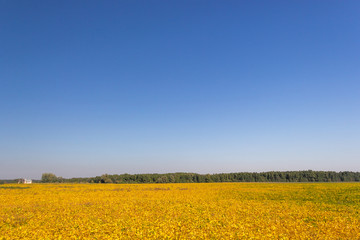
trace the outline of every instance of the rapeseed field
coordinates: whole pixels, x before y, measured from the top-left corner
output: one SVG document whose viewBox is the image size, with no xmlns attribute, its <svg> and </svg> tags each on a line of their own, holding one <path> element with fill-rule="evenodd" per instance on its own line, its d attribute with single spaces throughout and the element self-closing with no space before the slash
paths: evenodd
<svg viewBox="0 0 360 240">
<path fill-rule="evenodd" d="M 12 184 L 0 185 L 0 239 L 171 239 L 360 239 L 360 183 L 203 183 L 189 184 L 34 184 L 30 185 Z"/>
</svg>

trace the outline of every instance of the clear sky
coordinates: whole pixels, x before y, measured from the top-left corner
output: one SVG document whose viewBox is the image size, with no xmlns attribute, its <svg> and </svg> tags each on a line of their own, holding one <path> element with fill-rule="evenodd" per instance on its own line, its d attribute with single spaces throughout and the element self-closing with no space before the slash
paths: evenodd
<svg viewBox="0 0 360 240">
<path fill-rule="evenodd" d="M 170 1 L 138 1 L 134 0 L 112 1 L 14 1 L 0 0 L 0 179 L 24 177 L 39 179 L 44 172 L 51 172 L 64 177 L 94 176 L 103 174 L 185 172 L 205 173 L 284 170 L 311 170 L 360 171 L 360 1 L 204 1 L 200 0 Z"/>
</svg>

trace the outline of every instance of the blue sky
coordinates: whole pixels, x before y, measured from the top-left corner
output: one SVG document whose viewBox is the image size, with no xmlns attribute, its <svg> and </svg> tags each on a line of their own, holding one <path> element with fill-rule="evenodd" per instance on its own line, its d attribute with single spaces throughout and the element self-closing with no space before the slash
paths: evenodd
<svg viewBox="0 0 360 240">
<path fill-rule="evenodd" d="M 204 173 L 284 170 L 342 170 L 360 171 L 360 1 L 161 1 L 0 1 L 0 179 L 23 177 L 39 179 L 44 172 L 52 172 L 59 176 L 68 177 L 94 176 L 109 173 L 195 172 Z"/>
</svg>

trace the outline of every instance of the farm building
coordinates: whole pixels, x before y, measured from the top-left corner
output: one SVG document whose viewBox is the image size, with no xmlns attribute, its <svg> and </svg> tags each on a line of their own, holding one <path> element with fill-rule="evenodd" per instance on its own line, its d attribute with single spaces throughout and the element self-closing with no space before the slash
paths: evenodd
<svg viewBox="0 0 360 240">
<path fill-rule="evenodd" d="M 18 183 L 21 184 L 19 183 L 26 184 L 32 184 L 32 180 L 30 179 L 19 179 Z"/>
</svg>

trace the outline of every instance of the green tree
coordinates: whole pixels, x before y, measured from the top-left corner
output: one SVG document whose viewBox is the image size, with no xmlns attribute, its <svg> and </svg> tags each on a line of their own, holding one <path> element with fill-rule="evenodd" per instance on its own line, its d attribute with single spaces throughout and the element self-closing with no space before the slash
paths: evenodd
<svg viewBox="0 0 360 240">
<path fill-rule="evenodd" d="M 51 183 L 58 182 L 58 178 L 55 174 L 51 173 L 43 173 L 42 175 L 41 182 L 46 183 Z"/>
<path fill-rule="evenodd" d="M 106 174 L 103 174 L 101 177 L 101 183 L 113 183 L 112 178 L 111 180 L 110 175 Z"/>
</svg>

